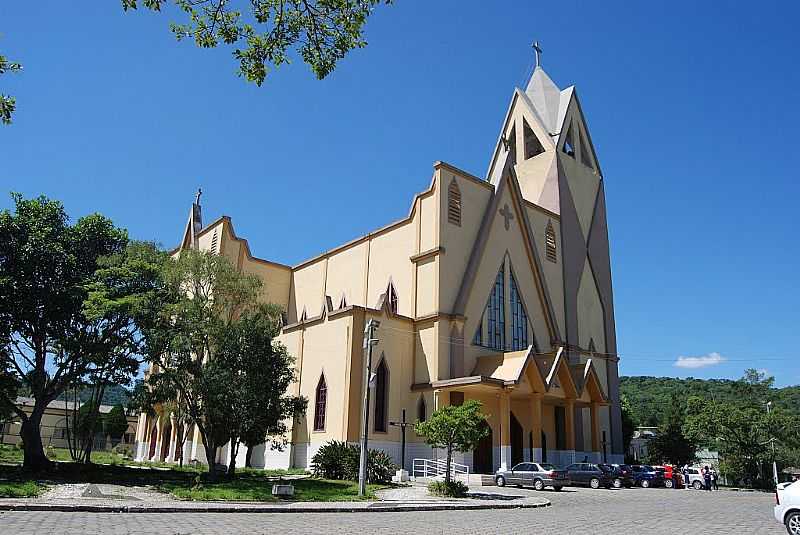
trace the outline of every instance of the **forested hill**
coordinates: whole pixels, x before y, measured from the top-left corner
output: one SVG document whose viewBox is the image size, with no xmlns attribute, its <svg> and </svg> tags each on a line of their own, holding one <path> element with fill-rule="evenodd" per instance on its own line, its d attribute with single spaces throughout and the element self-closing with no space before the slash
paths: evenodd
<svg viewBox="0 0 800 535">
<path fill-rule="evenodd" d="M 735 381 L 726 379 L 712 379 L 708 380 L 691 378 L 683 379 L 667 377 L 637 376 L 622 376 L 620 380 L 620 392 L 626 397 L 636 425 L 649 426 L 662 425 L 665 412 L 674 393 L 686 397 L 697 396 L 725 401 L 735 401 Z M 800 385 L 773 389 L 773 399 L 764 399 L 761 403 L 772 401 L 777 405 L 800 413 Z"/>
<path fill-rule="evenodd" d="M 130 391 L 123 386 L 115 385 L 111 385 L 106 387 L 101 404 L 106 405 L 112 405 L 121 404 L 126 407 L 130 396 Z M 84 390 L 80 392 L 79 397 L 82 401 L 88 400 L 90 396 L 89 390 Z M 61 393 L 63 394 L 56 399 L 66 399 L 68 393 Z"/>
</svg>

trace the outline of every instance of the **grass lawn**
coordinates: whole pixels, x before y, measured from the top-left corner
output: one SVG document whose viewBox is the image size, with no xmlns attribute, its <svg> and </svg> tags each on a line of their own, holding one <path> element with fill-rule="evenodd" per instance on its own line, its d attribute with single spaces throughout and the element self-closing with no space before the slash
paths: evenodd
<svg viewBox="0 0 800 535">
<path fill-rule="evenodd" d="M 23 498 L 36 497 L 48 487 L 32 480 L 22 481 L 12 481 L 0 480 L 0 498 Z"/>
<path fill-rule="evenodd" d="M 196 487 L 193 483 L 179 482 L 171 482 L 159 485 L 159 489 L 170 493 L 180 499 L 196 501 L 259 501 L 263 502 L 282 501 L 271 494 L 272 486 L 277 480 L 268 480 L 262 477 L 249 477 L 243 474 L 232 480 L 223 479 L 214 483 L 205 482 Z M 358 483 L 350 481 L 338 481 L 308 478 L 291 481 L 295 488 L 295 494 L 291 501 L 312 501 L 321 502 L 366 500 L 375 499 L 374 491 L 386 487 L 381 485 L 367 485 L 367 495 L 363 497 L 358 497 Z"/>
<path fill-rule="evenodd" d="M 100 464 L 105 464 L 120 465 L 133 463 L 121 455 L 113 453 L 109 451 L 93 451 L 91 457 L 93 463 Z M 8 445 L 0 445 L 0 463 L 13 464 L 21 464 L 23 460 L 23 451 L 12 446 Z M 67 462 L 72 460 L 70 455 L 69 450 L 60 448 L 49 448 L 44 451 L 50 459 L 56 461 Z"/>
</svg>

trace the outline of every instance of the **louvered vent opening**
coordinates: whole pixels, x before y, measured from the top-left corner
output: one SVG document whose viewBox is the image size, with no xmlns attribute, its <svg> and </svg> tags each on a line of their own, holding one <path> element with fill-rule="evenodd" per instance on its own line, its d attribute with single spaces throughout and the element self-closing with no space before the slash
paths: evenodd
<svg viewBox="0 0 800 535">
<path fill-rule="evenodd" d="M 211 243 L 211 253 L 214 254 L 218 254 L 219 250 L 218 249 L 219 243 L 217 230 L 214 230 Z"/>
<path fill-rule="evenodd" d="M 461 226 L 461 217 L 462 203 L 460 190 L 454 179 L 450 184 L 448 190 L 448 221 L 453 224 Z"/>
<path fill-rule="evenodd" d="M 547 260 L 553 262 L 557 262 L 557 258 L 556 239 L 555 232 L 553 227 L 552 222 L 549 221 L 547 226 L 545 235 L 546 255 Z"/>
</svg>

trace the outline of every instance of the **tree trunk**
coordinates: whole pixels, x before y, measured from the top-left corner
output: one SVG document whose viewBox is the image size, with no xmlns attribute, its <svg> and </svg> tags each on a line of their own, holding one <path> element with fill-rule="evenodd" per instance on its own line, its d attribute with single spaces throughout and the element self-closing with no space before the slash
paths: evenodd
<svg viewBox="0 0 800 535">
<path fill-rule="evenodd" d="M 246 468 L 250 468 L 252 467 L 251 458 L 252 460 L 253 447 L 251 446 L 247 446 L 246 449 L 245 466 Z"/>
<path fill-rule="evenodd" d="M 230 442 L 230 459 L 227 474 L 232 477 L 235 473 L 236 465 L 236 458 L 238 454 L 239 444 L 236 440 L 232 438 Z"/>
<path fill-rule="evenodd" d="M 24 447 L 24 454 L 23 469 L 37 472 L 51 467 L 53 463 L 46 456 L 44 452 L 40 432 L 41 420 L 43 412 L 35 407 L 33 413 L 27 418 L 23 419 L 20 434 L 22 438 Z"/>
<path fill-rule="evenodd" d="M 447 451 L 446 470 L 445 479 L 445 483 L 449 485 L 451 481 L 451 474 L 452 452 L 452 446 L 448 445 Z"/>
</svg>

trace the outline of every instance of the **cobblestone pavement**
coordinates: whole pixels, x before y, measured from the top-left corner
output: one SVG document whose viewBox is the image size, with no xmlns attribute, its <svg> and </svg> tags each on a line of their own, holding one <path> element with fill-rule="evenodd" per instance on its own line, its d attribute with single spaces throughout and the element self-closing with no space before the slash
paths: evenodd
<svg viewBox="0 0 800 535">
<path fill-rule="evenodd" d="M 291 534 L 328 533 L 444 533 L 457 532 L 467 534 L 504 533 L 570 534 L 574 533 L 611 534 L 647 533 L 672 535 L 687 532 L 710 534 L 781 534 L 786 532 L 772 517 L 773 496 L 765 493 L 707 492 L 657 489 L 594 490 L 586 489 L 566 489 L 562 493 L 542 492 L 554 505 L 539 509 L 394 513 L 280 514 L 188 513 L 166 514 L 132 513 L 127 514 L 10 512 L 0 514 L 0 533 L 18 535 L 54 533 L 62 534 L 127 533 L 189 534 L 198 533 L 280 533 Z"/>
</svg>

